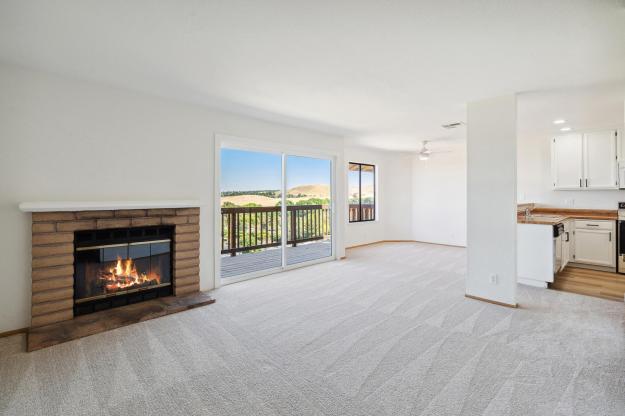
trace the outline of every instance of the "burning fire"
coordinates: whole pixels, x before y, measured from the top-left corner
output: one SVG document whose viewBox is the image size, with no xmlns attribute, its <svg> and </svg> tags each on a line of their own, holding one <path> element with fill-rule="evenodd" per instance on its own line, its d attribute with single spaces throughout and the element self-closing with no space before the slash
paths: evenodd
<svg viewBox="0 0 625 416">
<path fill-rule="evenodd" d="M 155 285 L 160 283 L 160 277 L 158 273 L 154 272 L 147 274 L 138 272 L 132 259 L 130 258 L 123 260 L 119 256 L 117 259 L 116 265 L 107 271 L 100 271 L 100 278 L 103 282 L 107 292 L 113 292 L 124 289 L 135 287 Z"/>
</svg>

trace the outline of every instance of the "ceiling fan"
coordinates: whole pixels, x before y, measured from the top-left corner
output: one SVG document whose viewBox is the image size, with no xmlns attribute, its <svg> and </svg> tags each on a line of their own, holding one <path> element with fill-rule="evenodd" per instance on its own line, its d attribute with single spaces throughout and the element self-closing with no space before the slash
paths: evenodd
<svg viewBox="0 0 625 416">
<path fill-rule="evenodd" d="M 422 142 L 422 147 L 417 153 L 419 160 L 423 161 L 428 160 L 433 153 L 447 153 L 450 151 L 444 151 L 446 150 L 440 151 L 438 150 L 433 152 L 432 150 L 427 147 L 427 145 L 429 141 L 426 140 Z"/>
</svg>

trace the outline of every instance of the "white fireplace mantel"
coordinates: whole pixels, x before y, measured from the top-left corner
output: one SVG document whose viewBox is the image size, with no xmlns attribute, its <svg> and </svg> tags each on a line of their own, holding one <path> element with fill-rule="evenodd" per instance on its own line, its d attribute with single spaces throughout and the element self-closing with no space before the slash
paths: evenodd
<svg viewBox="0 0 625 416">
<path fill-rule="evenodd" d="M 112 210 L 137 209 L 177 208 L 192 208 L 201 206 L 198 200 L 157 200 L 155 201 L 64 201 L 42 202 L 23 202 L 19 204 L 19 209 L 24 212 L 44 212 L 73 211 L 89 211 Z"/>
</svg>

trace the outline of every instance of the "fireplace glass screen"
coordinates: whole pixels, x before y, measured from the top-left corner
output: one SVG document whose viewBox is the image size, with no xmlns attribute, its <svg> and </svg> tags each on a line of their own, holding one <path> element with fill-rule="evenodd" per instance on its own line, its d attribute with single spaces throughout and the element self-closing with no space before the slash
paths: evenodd
<svg viewBox="0 0 625 416">
<path fill-rule="evenodd" d="M 76 233 L 74 290 L 75 312 L 81 314 L 171 294 L 172 275 L 171 268 L 171 227 L 146 227 L 114 230 L 102 230 Z"/>
</svg>

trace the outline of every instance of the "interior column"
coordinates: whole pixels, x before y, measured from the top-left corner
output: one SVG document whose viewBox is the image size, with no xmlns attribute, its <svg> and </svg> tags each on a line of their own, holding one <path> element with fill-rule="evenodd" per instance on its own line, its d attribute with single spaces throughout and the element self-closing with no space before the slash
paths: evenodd
<svg viewBox="0 0 625 416">
<path fill-rule="evenodd" d="M 508 95 L 469 103 L 467 109 L 467 263 L 466 296 L 500 304 L 516 307 L 517 264 L 516 231 L 516 180 L 517 174 L 516 165 L 517 149 L 516 126 L 516 95 Z"/>
</svg>

